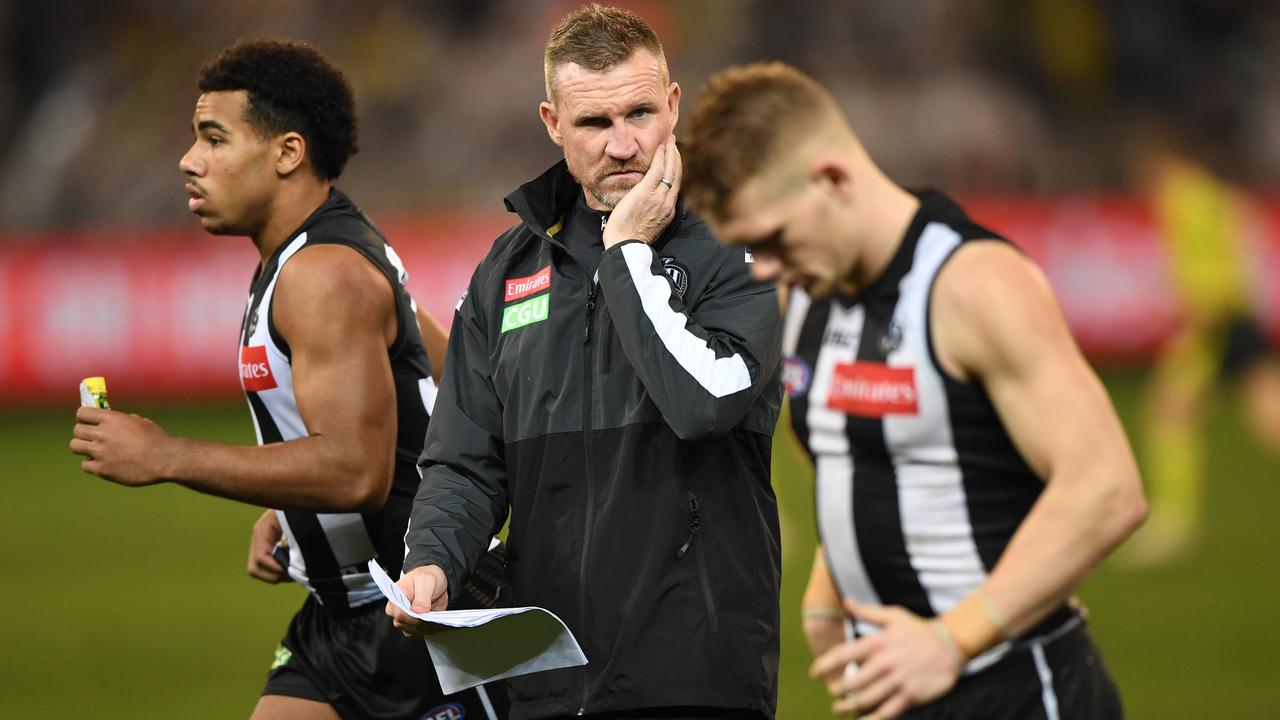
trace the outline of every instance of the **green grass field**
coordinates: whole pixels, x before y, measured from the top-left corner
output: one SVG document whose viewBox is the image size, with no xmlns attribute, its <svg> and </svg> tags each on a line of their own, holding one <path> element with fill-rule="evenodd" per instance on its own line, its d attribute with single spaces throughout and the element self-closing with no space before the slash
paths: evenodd
<svg viewBox="0 0 1280 720">
<path fill-rule="evenodd" d="M 0 536 L 6 574 L 0 599 L 0 718 L 235 718 L 249 715 L 275 646 L 302 594 L 295 586 L 272 587 L 249 579 L 244 571 L 249 531 L 258 510 L 173 487 L 127 490 L 84 475 L 67 449 L 73 408 L 50 411 L 0 411 L 0 466 L 3 470 Z M 1246 437 L 1231 400 L 1214 410 L 1209 438 L 1212 467 L 1207 538 L 1195 557 L 1179 568 L 1131 574 L 1102 568 L 1082 591 L 1093 616 L 1093 627 L 1134 718 L 1275 718 L 1280 701 L 1280 627 L 1272 607 L 1280 597 L 1280 471 Z M 798 629 L 798 604 L 813 547 L 812 482 L 790 441 L 778 443 L 775 480 L 784 517 L 784 629 L 779 717 L 788 720 L 826 717 L 826 698 L 804 675 L 810 659 Z M 148 412 L 171 432 L 217 441 L 250 443 L 253 432 L 244 405 L 156 409 Z M 1140 377 L 1115 373 L 1106 378 L 1125 421 L 1133 419 Z"/>
</svg>

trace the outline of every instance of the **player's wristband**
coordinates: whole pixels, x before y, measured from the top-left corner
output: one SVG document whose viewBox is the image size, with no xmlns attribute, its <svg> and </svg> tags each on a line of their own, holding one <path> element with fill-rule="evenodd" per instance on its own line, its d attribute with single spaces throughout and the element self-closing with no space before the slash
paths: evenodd
<svg viewBox="0 0 1280 720">
<path fill-rule="evenodd" d="M 984 607 L 982 599 L 976 593 L 972 593 L 936 621 L 941 623 L 965 659 L 972 659 L 986 650 L 999 644 L 1002 639 L 1001 630 Z"/>
<path fill-rule="evenodd" d="M 927 622 L 933 629 L 939 638 L 953 655 L 962 668 L 967 662 L 965 653 L 960 648 L 943 623 L 936 618 Z"/>
<path fill-rule="evenodd" d="M 820 619 L 824 620 L 835 619 L 844 619 L 844 614 L 841 608 L 829 606 L 802 607 L 802 618 L 807 620 L 810 619 Z"/>
<path fill-rule="evenodd" d="M 1012 642 L 1016 639 L 1011 632 L 1007 623 L 1003 615 L 997 610 L 983 587 L 978 587 L 976 593 L 986 613 L 999 632 L 1002 639 L 1007 642 Z"/>
</svg>

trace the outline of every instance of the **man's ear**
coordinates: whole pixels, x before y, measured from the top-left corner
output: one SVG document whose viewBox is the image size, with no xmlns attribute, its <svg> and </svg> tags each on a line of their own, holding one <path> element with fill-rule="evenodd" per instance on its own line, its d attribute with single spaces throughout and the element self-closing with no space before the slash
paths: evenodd
<svg viewBox="0 0 1280 720">
<path fill-rule="evenodd" d="M 288 176 L 305 162 L 307 155 L 307 147 L 305 138 L 297 132 L 287 132 L 276 140 L 277 157 L 276 162 L 276 172 L 283 177 Z"/>
<path fill-rule="evenodd" d="M 672 119 L 671 122 L 671 132 L 674 133 L 679 117 L 679 103 L 681 95 L 681 89 L 678 83 L 671 81 L 668 91 L 667 100 Z"/>
<path fill-rule="evenodd" d="M 563 146 L 563 138 L 559 128 L 559 118 L 555 106 L 551 103 L 547 101 L 543 101 L 539 107 L 540 116 L 545 126 L 551 140 L 558 146 Z"/>
<path fill-rule="evenodd" d="M 842 201 L 847 202 L 852 201 L 854 186 L 854 179 L 850 168 L 846 162 L 834 155 L 824 156 L 820 155 L 813 163 L 810 169 L 809 179 L 833 194 Z"/>
</svg>

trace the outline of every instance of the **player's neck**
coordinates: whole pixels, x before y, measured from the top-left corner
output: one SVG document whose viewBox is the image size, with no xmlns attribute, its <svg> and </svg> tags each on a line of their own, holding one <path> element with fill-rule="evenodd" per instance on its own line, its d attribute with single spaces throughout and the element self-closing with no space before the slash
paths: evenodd
<svg viewBox="0 0 1280 720">
<path fill-rule="evenodd" d="M 328 199 L 331 188 L 329 182 L 309 181 L 295 184 L 286 184 L 274 198 L 267 220 L 260 231 L 251 237 L 259 252 L 264 265 L 280 247 L 308 217 Z"/>
<path fill-rule="evenodd" d="M 848 276 L 846 291 L 857 292 L 876 280 L 885 271 L 900 247 L 906 232 L 919 207 L 919 201 L 916 197 L 885 178 L 875 188 L 864 204 L 865 211 L 861 214 L 866 223 L 852 242 L 860 251 Z"/>
</svg>

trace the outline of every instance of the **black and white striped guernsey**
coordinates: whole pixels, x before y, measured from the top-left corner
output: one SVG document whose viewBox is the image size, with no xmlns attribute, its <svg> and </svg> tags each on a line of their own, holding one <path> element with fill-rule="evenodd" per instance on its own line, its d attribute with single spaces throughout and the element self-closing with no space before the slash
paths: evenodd
<svg viewBox="0 0 1280 720">
<path fill-rule="evenodd" d="M 862 602 L 902 606 L 926 618 L 948 611 L 983 582 L 1044 487 L 1015 448 L 981 384 L 960 382 L 939 367 L 930 336 L 929 299 L 937 274 L 958 247 L 971 240 L 1004 240 L 969 220 L 958 206 L 940 193 L 920 193 L 920 206 L 886 271 L 855 296 L 814 301 L 800 290 L 792 292 L 784 334 L 784 381 L 790 398 L 792 426 L 815 466 L 818 525 L 833 578 L 842 595 Z M 973 660 L 968 671 L 983 668 L 1008 649 L 1006 643 Z M 858 634 L 876 633 L 874 626 L 858 624 Z M 1060 624 L 1065 608 L 1050 618 Z"/>
<path fill-rule="evenodd" d="M 366 562 L 376 557 L 388 571 L 398 575 L 404 552 L 403 539 L 412 502 L 420 480 L 416 465 L 436 392 L 416 318 L 414 303 L 405 288 L 407 273 L 391 246 L 349 198 L 335 188 L 327 199 L 254 275 L 241 331 L 239 354 L 240 374 L 260 445 L 291 440 L 309 435 L 298 409 L 293 388 L 290 348 L 274 327 L 271 302 L 280 270 L 294 255 L 307 246 L 338 243 L 354 249 L 386 275 L 395 292 L 398 329 L 396 340 L 388 350 L 395 386 L 398 432 L 393 486 L 384 507 L 372 513 L 321 513 L 287 510 L 276 510 L 289 545 L 289 576 L 315 594 L 327 608 L 341 610 L 377 601 L 382 597 L 367 570 Z M 344 392 L 345 388 L 336 385 L 331 392 Z"/>
</svg>

